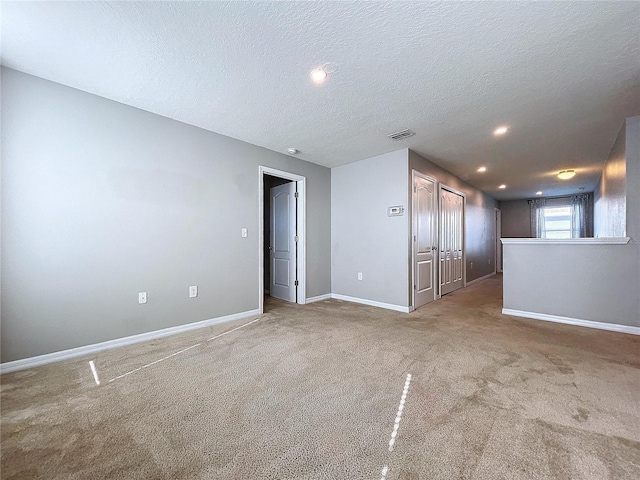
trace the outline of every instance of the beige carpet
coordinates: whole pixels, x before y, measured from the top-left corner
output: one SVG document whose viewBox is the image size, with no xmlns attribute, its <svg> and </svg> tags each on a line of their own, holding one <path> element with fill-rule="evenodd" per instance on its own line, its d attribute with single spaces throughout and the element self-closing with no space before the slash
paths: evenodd
<svg viewBox="0 0 640 480">
<path fill-rule="evenodd" d="M 144 344 L 103 352 L 98 356 L 2 375 L 1 462 L 3 479 L 534 479 L 640 479 L 640 337 L 501 316 L 501 280 L 498 276 L 452 294 L 413 313 L 404 314 L 332 300 L 301 307 L 269 300 L 267 313 L 249 325 L 255 317 Z M 97 385 L 89 361 L 96 367 Z"/>
</svg>

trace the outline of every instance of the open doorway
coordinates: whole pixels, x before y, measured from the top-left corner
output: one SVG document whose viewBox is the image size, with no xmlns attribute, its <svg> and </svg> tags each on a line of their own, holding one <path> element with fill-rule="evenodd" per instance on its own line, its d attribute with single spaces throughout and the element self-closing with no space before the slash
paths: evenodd
<svg viewBox="0 0 640 480">
<path fill-rule="evenodd" d="M 260 225 L 259 252 L 259 310 L 263 314 L 265 306 L 265 296 L 303 305 L 306 301 L 305 286 L 306 281 L 305 268 L 306 248 L 305 225 L 305 205 L 306 179 L 301 176 L 261 166 L 259 170 L 259 221 Z"/>
</svg>

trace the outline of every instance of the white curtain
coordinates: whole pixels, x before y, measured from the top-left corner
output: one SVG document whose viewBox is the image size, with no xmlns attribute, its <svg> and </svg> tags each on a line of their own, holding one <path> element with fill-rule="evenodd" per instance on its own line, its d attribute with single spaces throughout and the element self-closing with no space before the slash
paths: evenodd
<svg viewBox="0 0 640 480">
<path fill-rule="evenodd" d="M 533 238 L 545 238 L 545 225 L 544 208 L 546 203 L 544 198 L 541 199 L 535 199 L 529 200 L 530 208 L 531 230 L 531 234 Z"/>
</svg>

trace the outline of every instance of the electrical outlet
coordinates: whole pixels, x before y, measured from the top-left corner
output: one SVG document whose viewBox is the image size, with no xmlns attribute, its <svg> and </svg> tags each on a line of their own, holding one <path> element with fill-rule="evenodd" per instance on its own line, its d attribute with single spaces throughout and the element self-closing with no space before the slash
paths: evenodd
<svg viewBox="0 0 640 480">
<path fill-rule="evenodd" d="M 138 300 L 139 304 L 146 304 L 147 302 L 147 292 L 139 292 L 138 296 Z"/>
<path fill-rule="evenodd" d="M 190 286 L 189 289 L 189 298 L 196 298 L 198 295 L 198 287 L 196 286 Z"/>
<path fill-rule="evenodd" d="M 241 231 L 241 237 L 243 238 L 247 238 L 248 236 L 248 232 L 247 228 L 242 228 Z"/>
<path fill-rule="evenodd" d="M 357 277 L 358 280 L 361 281 L 363 280 L 363 276 L 362 272 L 358 272 Z"/>
</svg>

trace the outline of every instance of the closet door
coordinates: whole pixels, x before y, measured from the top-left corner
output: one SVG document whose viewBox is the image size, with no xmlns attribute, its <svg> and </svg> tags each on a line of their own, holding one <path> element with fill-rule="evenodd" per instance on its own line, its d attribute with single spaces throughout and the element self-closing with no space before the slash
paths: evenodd
<svg viewBox="0 0 640 480">
<path fill-rule="evenodd" d="M 464 196 L 444 187 L 440 187 L 440 294 L 444 295 L 462 287 L 464 274 Z"/>
<path fill-rule="evenodd" d="M 413 180 L 412 221 L 413 259 L 413 307 L 417 308 L 432 301 L 436 298 L 437 279 L 436 275 L 437 253 L 437 192 L 436 181 L 429 177 L 425 176 L 414 170 L 412 174 Z"/>
</svg>

